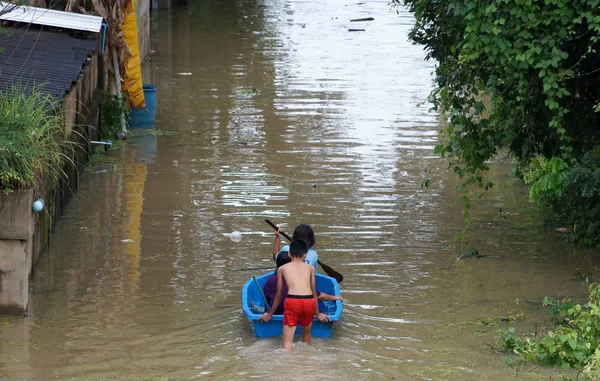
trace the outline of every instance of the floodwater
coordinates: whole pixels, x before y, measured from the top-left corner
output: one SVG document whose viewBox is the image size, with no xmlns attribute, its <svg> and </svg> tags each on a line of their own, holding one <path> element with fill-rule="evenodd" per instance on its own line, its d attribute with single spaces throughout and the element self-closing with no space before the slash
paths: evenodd
<svg viewBox="0 0 600 381">
<path fill-rule="evenodd" d="M 598 252 L 569 246 L 527 201 L 527 190 L 511 177 L 511 165 L 501 157 L 488 174 L 497 186 L 474 206 L 474 222 L 465 245 L 453 239 L 462 226 L 461 206 L 454 188 L 458 183 L 444 161 L 433 154 L 440 122 L 424 102 L 431 88 L 433 64 L 424 61 L 425 52 L 405 38 L 414 20 L 405 11 L 390 9 L 386 1 L 247 0 L 233 1 L 206 1 L 152 15 L 152 57 L 144 69 L 146 81 L 158 86 L 158 118 L 155 130 L 141 132 L 119 148 L 100 155 L 82 177 L 77 197 L 56 227 L 50 248 L 36 268 L 31 294 L 30 317 L 0 319 L 0 379 L 261 380 L 547 380 L 569 375 L 556 369 L 507 360 L 508 356 L 492 350 L 498 331 L 512 325 L 527 333 L 544 324 L 545 314 L 539 305 L 524 300 L 542 300 L 543 296 L 585 298 L 588 282 L 597 279 Z M 316 340 L 312 346 L 298 344 L 292 354 L 281 353 L 279 339 L 259 340 L 252 336 L 240 308 L 240 290 L 247 278 L 265 271 L 231 271 L 270 265 L 273 234 L 263 220 L 267 217 L 290 231 L 301 222 L 314 226 L 320 259 L 343 274 L 344 315 L 331 340 Z M 487 257 L 456 260 L 473 247 Z M 242 242 L 232 242 L 227 234 L 240 230 Z M 375 17 L 371 22 L 349 22 L 359 17 Z M 421 183 L 431 176 L 431 189 L 421 189 Z M 521 316 L 515 323 L 502 321 Z"/>
</svg>

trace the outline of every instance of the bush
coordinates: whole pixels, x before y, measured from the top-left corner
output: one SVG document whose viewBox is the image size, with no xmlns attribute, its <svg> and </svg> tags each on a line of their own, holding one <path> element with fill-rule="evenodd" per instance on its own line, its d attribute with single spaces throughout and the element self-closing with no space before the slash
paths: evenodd
<svg viewBox="0 0 600 381">
<path fill-rule="evenodd" d="M 71 158 L 68 154 L 74 143 L 70 143 L 65 131 L 65 126 L 59 103 L 50 96 L 43 93 L 41 87 L 35 87 L 29 91 L 20 86 L 13 86 L 0 95 L 0 189 L 5 193 L 9 193 L 15 190 L 33 188 L 40 191 L 44 180 L 49 179 L 55 184 L 64 173 L 61 166 Z"/>
<path fill-rule="evenodd" d="M 591 244 L 600 244 L 600 190 L 598 185 L 600 174 L 600 94 L 597 90 L 600 85 L 600 0 L 545 0 L 512 1 L 494 0 L 487 1 L 469 0 L 391 0 L 397 4 L 404 4 L 415 17 L 416 21 L 408 36 L 413 42 L 424 46 L 428 59 L 436 60 L 435 87 L 430 97 L 433 107 L 449 122 L 442 127 L 441 141 L 435 151 L 452 161 L 451 168 L 464 181 L 457 189 L 463 191 L 472 186 L 489 189 L 490 183 L 485 180 L 489 160 L 506 149 L 529 171 L 532 200 L 552 207 L 560 221 L 570 229 L 569 238 Z M 463 197 L 465 220 L 468 226 L 469 197 Z"/>
<path fill-rule="evenodd" d="M 576 304 L 570 301 L 561 302 L 546 298 L 543 303 L 550 306 L 549 312 L 553 315 L 552 321 L 556 326 L 545 334 L 541 336 L 523 338 L 517 335 L 512 327 L 502 332 L 499 341 L 500 346 L 504 351 L 519 355 L 524 359 L 544 364 L 554 365 L 563 368 L 581 368 L 583 376 L 593 379 L 600 379 L 600 350 L 599 346 L 600 326 L 600 286 L 593 284 L 590 288 L 589 302 L 584 305 Z"/>
<path fill-rule="evenodd" d="M 542 157 L 537 157 L 532 160 L 532 164 L 526 171 L 522 171 L 522 177 L 526 183 L 531 185 L 529 195 L 530 201 L 551 207 L 560 221 L 565 224 L 568 229 L 568 238 L 572 241 L 581 241 L 589 245 L 600 245 L 600 152 L 590 151 L 584 154 L 580 162 L 570 164 L 559 158 L 546 159 Z"/>
</svg>

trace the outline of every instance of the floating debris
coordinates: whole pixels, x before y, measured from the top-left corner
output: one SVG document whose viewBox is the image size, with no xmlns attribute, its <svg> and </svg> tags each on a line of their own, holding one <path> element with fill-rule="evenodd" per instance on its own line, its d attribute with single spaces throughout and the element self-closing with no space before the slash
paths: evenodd
<svg viewBox="0 0 600 381">
<path fill-rule="evenodd" d="M 372 21 L 375 19 L 372 17 L 369 17 L 365 18 L 361 18 L 355 19 L 351 19 L 350 22 L 359 22 L 368 21 Z"/>
<path fill-rule="evenodd" d="M 348 31 L 351 32 L 361 32 L 366 30 L 364 29 L 355 29 L 349 28 Z"/>
<path fill-rule="evenodd" d="M 231 241 L 236 242 L 240 242 L 242 238 L 242 234 L 238 231 L 233 231 L 229 236 L 231 240 Z"/>
</svg>

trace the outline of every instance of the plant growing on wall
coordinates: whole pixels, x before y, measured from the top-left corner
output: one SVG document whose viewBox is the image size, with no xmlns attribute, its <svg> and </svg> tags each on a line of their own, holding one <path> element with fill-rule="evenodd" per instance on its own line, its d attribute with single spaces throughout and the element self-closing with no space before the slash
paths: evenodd
<svg viewBox="0 0 600 381">
<path fill-rule="evenodd" d="M 464 181 L 457 190 L 489 189 L 493 184 L 485 180 L 488 163 L 501 149 L 507 149 L 517 160 L 517 173 L 530 187 L 530 201 L 553 208 L 558 219 L 568 228 L 570 240 L 600 245 L 600 91 L 600 56 L 598 51 L 600 34 L 600 0 L 493 0 L 485 2 L 474 0 L 407 0 L 403 2 L 417 19 L 409 37 L 415 43 L 425 46 L 429 58 L 438 61 L 435 74 L 436 87 L 430 97 L 435 109 L 446 117 L 449 123 L 442 130 L 442 141 L 434 151 L 451 160 L 451 169 Z M 472 223 L 469 215 L 470 199 L 465 194 L 462 198 L 466 224 Z"/>
<path fill-rule="evenodd" d="M 101 123 L 101 134 L 103 139 L 109 139 L 114 138 L 117 134 L 121 132 L 122 125 L 121 124 L 121 115 L 125 115 L 126 123 L 129 119 L 128 117 L 131 112 L 131 108 L 127 106 L 126 96 L 120 98 L 107 92 L 105 95 L 104 101 L 102 106 Z"/>
<path fill-rule="evenodd" d="M 39 87 L 27 90 L 16 85 L 0 94 L 0 189 L 5 193 L 9 193 L 15 190 L 32 188 L 41 192 L 44 180 L 49 179 L 55 184 L 65 175 L 62 169 L 65 163 L 71 161 L 74 144 L 70 142 L 66 134 L 60 104 L 49 96 L 44 94 Z"/>
</svg>

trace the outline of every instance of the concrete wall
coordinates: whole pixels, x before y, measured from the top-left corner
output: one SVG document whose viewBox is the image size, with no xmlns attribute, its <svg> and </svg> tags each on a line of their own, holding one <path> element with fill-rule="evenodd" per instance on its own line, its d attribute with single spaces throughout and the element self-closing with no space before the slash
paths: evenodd
<svg viewBox="0 0 600 381">
<path fill-rule="evenodd" d="M 28 303 L 29 276 L 33 255 L 33 246 L 32 242 L 34 225 L 34 218 L 32 209 L 33 197 L 33 190 L 15 192 L 5 195 L 0 192 L 0 313 L 6 313 L 15 314 L 24 312 Z"/>
<path fill-rule="evenodd" d="M 100 120 L 101 104 L 104 96 L 103 91 L 103 69 L 101 64 L 102 60 L 97 54 L 93 54 L 91 58 L 84 67 L 77 82 L 63 100 L 63 110 L 67 124 L 71 121 L 74 125 L 73 129 L 76 133 L 71 133 L 70 139 L 76 143 L 77 148 L 72 161 L 76 165 L 66 164 L 63 169 L 69 181 L 61 181 L 51 194 L 47 195 L 47 199 L 51 200 L 52 220 L 56 221 L 62 216 L 67 205 L 74 195 L 78 186 L 79 174 L 84 168 L 87 162 L 92 148 L 89 141 L 94 140 L 99 140 L 101 125 Z M 35 250 L 34 255 L 34 266 L 38 259 L 39 250 Z M 75 97 L 75 108 L 71 107 L 71 101 Z M 45 236 L 49 235 L 50 231 L 46 230 Z M 44 247 L 50 242 L 47 238 Z M 40 228 L 40 237 L 42 232 Z"/>
<path fill-rule="evenodd" d="M 136 4 L 136 12 L 137 16 L 136 20 L 138 31 L 138 41 L 140 53 L 140 60 L 142 63 L 148 55 L 150 48 L 150 18 L 151 0 L 137 0 Z"/>
<path fill-rule="evenodd" d="M 36 194 L 31 190 L 14 192 L 7 195 L 0 193 L 0 314 L 19 314 L 27 311 L 29 284 L 35 266 L 51 239 L 51 231 L 53 226 L 63 214 L 64 210 L 76 191 L 80 173 L 87 162 L 90 152 L 90 140 L 98 140 L 100 124 L 100 109 L 103 98 L 103 69 L 98 55 L 94 54 L 85 65 L 77 82 L 63 100 L 63 112 L 66 123 L 65 127 L 78 148 L 72 154 L 73 163 L 65 163 L 63 170 L 67 177 L 66 181 L 62 179 L 55 188 L 46 187 L 42 194 Z M 32 212 L 32 203 L 37 197 L 45 200 L 45 209 L 39 213 Z"/>
<path fill-rule="evenodd" d="M 172 1 L 170 0 L 157 0 L 157 3 L 158 9 L 168 9 L 172 7 Z"/>
</svg>

